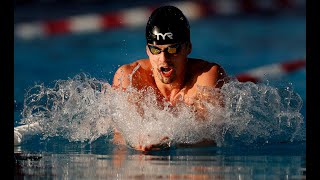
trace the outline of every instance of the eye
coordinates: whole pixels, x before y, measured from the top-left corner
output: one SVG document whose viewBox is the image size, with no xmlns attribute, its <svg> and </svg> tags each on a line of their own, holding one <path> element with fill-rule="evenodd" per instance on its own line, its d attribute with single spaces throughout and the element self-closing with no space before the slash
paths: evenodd
<svg viewBox="0 0 320 180">
<path fill-rule="evenodd" d="M 168 48 L 167 52 L 171 54 L 175 54 L 179 53 L 181 45 L 179 44 L 174 45 L 169 47 Z"/>
<path fill-rule="evenodd" d="M 160 50 L 154 47 L 151 47 L 150 50 L 152 54 L 159 54 L 160 52 Z"/>
<path fill-rule="evenodd" d="M 177 48 L 175 47 L 169 47 L 168 49 L 168 53 L 173 54 L 177 53 Z"/>
</svg>

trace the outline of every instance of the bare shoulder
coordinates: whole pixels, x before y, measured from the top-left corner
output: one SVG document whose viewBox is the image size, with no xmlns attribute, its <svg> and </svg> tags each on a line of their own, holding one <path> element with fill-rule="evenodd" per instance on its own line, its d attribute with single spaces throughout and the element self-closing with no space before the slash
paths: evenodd
<svg viewBox="0 0 320 180">
<path fill-rule="evenodd" d="M 149 59 L 141 59 L 137 61 L 136 61 L 141 67 L 144 71 L 145 70 L 151 69 L 151 65 Z"/>
<path fill-rule="evenodd" d="M 135 67 L 139 64 L 136 60 L 135 62 L 128 64 L 121 65 L 117 70 L 115 74 L 118 75 L 116 74 L 120 75 L 119 74 L 125 75 L 123 74 L 130 74 L 134 68 Z"/>
<path fill-rule="evenodd" d="M 199 73 L 204 73 L 208 72 L 211 73 L 219 71 L 223 71 L 225 74 L 223 67 L 217 63 L 213 62 L 206 61 L 202 59 L 191 58 L 190 57 L 188 62 L 189 64 L 189 69 L 190 67 L 192 71 L 199 71 Z"/>
<path fill-rule="evenodd" d="M 206 61 L 201 59 L 189 58 L 188 64 L 189 72 L 189 76 L 192 81 L 197 84 L 203 86 L 211 86 L 220 87 L 224 84 L 222 80 L 227 77 L 227 75 L 223 67 L 217 63 L 213 62 Z"/>
<path fill-rule="evenodd" d="M 146 72 L 145 71 L 150 65 L 149 60 L 147 59 L 142 59 L 138 60 L 129 64 L 125 64 L 119 67 L 115 73 L 113 80 L 113 87 L 120 87 L 125 88 L 131 84 L 132 84 L 132 79 L 129 79 L 133 77 L 133 80 L 135 80 L 135 76 L 137 76 L 137 74 L 141 75 Z"/>
</svg>

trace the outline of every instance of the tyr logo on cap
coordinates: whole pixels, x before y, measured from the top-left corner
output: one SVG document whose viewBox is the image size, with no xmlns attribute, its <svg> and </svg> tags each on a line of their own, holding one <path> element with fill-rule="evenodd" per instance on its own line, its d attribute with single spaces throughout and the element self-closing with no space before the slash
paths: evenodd
<svg viewBox="0 0 320 180">
<path fill-rule="evenodd" d="M 171 39 L 173 39 L 172 35 L 173 36 L 174 35 L 170 32 L 168 32 L 164 34 L 155 32 L 156 37 L 157 35 L 157 40 L 159 40 L 160 35 L 164 41 L 166 37 L 166 36 Z"/>
</svg>

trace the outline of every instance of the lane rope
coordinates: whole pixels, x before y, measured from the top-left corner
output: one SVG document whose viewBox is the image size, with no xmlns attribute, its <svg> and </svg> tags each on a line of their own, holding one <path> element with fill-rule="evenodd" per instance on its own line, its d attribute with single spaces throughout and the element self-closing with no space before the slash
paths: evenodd
<svg viewBox="0 0 320 180">
<path fill-rule="evenodd" d="M 49 37 L 54 35 L 71 33 L 76 34 L 82 33 L 99 32 L 111 29 L 125 27 L 130 28 L 144 26 L 150 14 L 158 6 L 143 6 L 139 7 L 136 7 L 124 9 L 117 11 L 98 14 L 92 13 L 72 16 L 60 19 L 53 20 L 18 23 L 14 25 L 14 36 L 25 40 L 31 40 L 37 38 Z M 260 0 L 216 0 L 214 1 L 193 1 L 171 2 L 170 5 L 174 5 L 181 9 L 190 21 L 199 19 L 211 15 L 225 16 L 236 15 L 243 13 L 259 13 L 282 12 L 289 9 L 305 8 L 305 0 L 274 0 L 270 1 Z"/>
<path fill-rule="evenodd" d="M 243 82 L 248 82 L 248 81 L 256 83 L 262 82 L 264 80 L 269 79 L 267 80 L 278 78 L 282 76 L 286 75 L 290 73 L 301 69 L 305 67 L 306 65 L 306 60 L 304 59 L 293 59 L 295 60 L 285 61 L 287 62 L 276 63 L 264 66 L 259 67 L 239 74 L 234 77 L 236 77 L 238 81 Z"/>
</svg>

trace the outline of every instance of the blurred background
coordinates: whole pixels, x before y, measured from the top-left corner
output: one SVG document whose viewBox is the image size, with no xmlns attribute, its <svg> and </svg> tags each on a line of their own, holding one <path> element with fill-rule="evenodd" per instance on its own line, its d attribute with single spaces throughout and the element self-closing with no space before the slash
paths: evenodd
<svg viewBox="0 0 320 180">
<path fill-rule="evenodd" d="M 15 122 L 20 119 L 20 111 L 27 89 L 38 83 L 44 83 L 52 87 L 55 80 L 71 78 L 82 72 L 87 73 L 94 77 L 111 83 L 114 72 L 118 66 L 146 57 L 145 48 L 145 25 L 152 10 L 160 5 L 169 4 L 175 5 L 181 9 L 189 19 L 191 27 L 191 38 L 193 45 L 193 51 L 190 56 L 204 59 L 221 64 L 226 70 L 229 75 L 235 75 L 253 69 L 274 63 L 281 63 L 296 59 L 305 58 L 306 52 L 306 21 L 305 0 L 218 0 L 170 1 L 120 0 L 116 1 L 102 0 L 14 0 L 14 78 Z M 305 101 L 305 69 L 302 69 L 280 79 L 284 82 L 292 83 L 293 87 Z"/>
<path fill-rule="evenodd" d="M 228 15 L 227 9 L 231 15 L 231 11 L 239 13 L 246 13 L 250 12 L 263 13 L 269 12 L 278 13 L 283 13 L 284 11 L 296 14 L 305 15 L 306 0 L 208 0 L 174 1 L 164 0 L 160 1 L 150 0 L 119 0 L 115 1 L 107 0 L 14 0 L 14 7 L 15 11 L 14 16 L 15 23 L 36 20 L 45 20 L 63 18 L 73 15 L 77 15 L 91 12 L 94 13 L 104 13 L 108 11 L 113 11 L 125 8 L 149 6 L 177 2 L 192 2 L 200 4 L 206 4 L 206 8 L 214 10 L 213 6 L 216 6 L 216 12 L 221 11 L 217 14 Z M 225 13 L 220 12 L 225 10 Z"/>
</svg>

